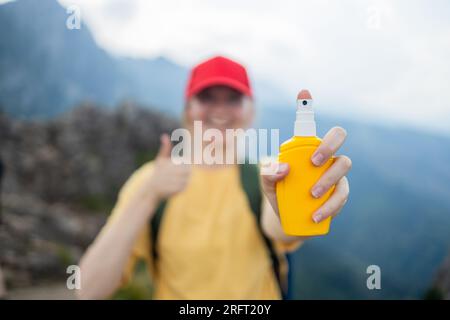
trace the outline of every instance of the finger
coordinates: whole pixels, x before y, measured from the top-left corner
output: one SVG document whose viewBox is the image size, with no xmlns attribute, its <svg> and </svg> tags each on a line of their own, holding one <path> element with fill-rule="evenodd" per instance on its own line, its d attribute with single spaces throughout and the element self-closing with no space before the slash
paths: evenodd
<svg viewBox="0 0 450 320">
<path fill-rule="evenodd" d="M 191 169 L 189 165 L 182 164 L 180 165 L 176 165 L 175 168 L 172 169 L 175 174 L 181 177 L 185 177 L 190 175 L 191 173 Z"/>
<path fill-rule="evenodd" d="M 312 163 L 317 166 L 320 166 L 326 162 L 341 146 L 344 142 L 347 135 L 346 131 L 340 127 L 334 127 L 326 134 L 321 143 L 317 149 L 314 153 L 311 158 Z"/>
<path fill-rule="evenodd" d="M 183 178 L 179 178 L 177 179 L 169 179 L 168 178 L 167 183 L 174 186 L 175 187 L 182 187 L 187 185 L 189 180 L 190 179 Z"/>
<path fill-rule="evenodd" d="M 160 140 L 161 144 L 158 153 L 157 158 L 170 158 L 172 146 L 168 134 L 165 134 L 165 133 L 161 135 Z"/>
<path fill-rule="evenodd" d="M 318 223 L 331 216 L 336 216 L 345 204 L 348 198 L 349 192 L 349 186 L 347 178 L 343 177 L 338 183 L 333 193 L 329 199 L 314 213 L 312 218 L 315 223 Z"/>
<path fill-rule="evenodd" d="M 261 170 L 261 175 L 263 183 L 265 183 L 272 184 L 281 180 L 289 173 L 289 167 L 288 163 L 272 163 L 270 168 L 266 168 L 265 170 Z"/>
<path fill-rule="evenodd" d="M 338 156 L 333 164 L 320 178 L 311 190 L 311 194 L 316 198 L 320 198 L 324 194 L 334 185 L 342 178 L 348 173 L 351 168 L 352 164 L 351 160 L 346 156 Z"/>
</svg>

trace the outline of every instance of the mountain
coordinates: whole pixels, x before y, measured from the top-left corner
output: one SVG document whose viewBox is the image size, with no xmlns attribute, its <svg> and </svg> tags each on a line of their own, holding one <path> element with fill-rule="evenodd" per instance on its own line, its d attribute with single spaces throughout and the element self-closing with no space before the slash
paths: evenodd
<svg viewBox="0 0 450 320">
<path fill-rule="evenodd" d="M 16 117 L 25 118 L 46 118 L 58 115 L 85 101 L 110 108 L 123 101 L 132 100 L 144 106 L 150 105 L 166 113 L 180 115 L 183 104 L 183 92 L 188 73 L 187 69 L 163 57 L 152 59 L 139 59 L 113 56 L 99 47 L 87 26 L 82 23 L 80 29 L 70 30 L 66 28 L 67 13 L 56 0 L 17 0 L 0 6 L 0 83 L 0 109 Z M 266 81 L 255 79 L 255 91 L 262 105 L 270 105 L 286 101 L 285 94 Z"/>
<path fill-rule="evenodd" d="M 450 300 L 450 253 L 439 268 L 435 278 L 433 284 L 427 292 L 426 297 L 428 299 L 443 299 Z"/>
<path fill-rule="evenodd" d="M 128 103 L 111 110 L 84 104 L 59 117 L 44 121 L 23 121 L 0 115 L 0 159 L 4 165 L 5 173 L 1 188 L 0 261 L 10 290 L 44 284 L 50 281 L 59 283 L 65 288 L 66 269 L 68 265 L 76 263 L 99 231 L 117 198 L 118 190 L 136 169 L 155 155 L 159 144 L 159 135 L 163 132 L 170 132 L 179 126 L 178 122 L 160 113 L 144 109 Z"/>
<path fill-rule="evenodd" d="M 98 47 L 87 26 L 82 24 L 81 29 L 69 30 L 66 26 L 67 13 L 55 0 L 22 0 L 0 5 L 0 105 L 4 111 L 17 117 L 27 118 L 46 117 L 57 115 L 73 107 L 77 104 L 86 101 L 110 107 L 130 98 L 140 103 L 157 105 L 162 110 L 173 112 L 182 105 L 182 87 L 188 74 L 186 70 L 162 57 L 151 60 L 120 58 L 114 57 Z"/>
</svg>

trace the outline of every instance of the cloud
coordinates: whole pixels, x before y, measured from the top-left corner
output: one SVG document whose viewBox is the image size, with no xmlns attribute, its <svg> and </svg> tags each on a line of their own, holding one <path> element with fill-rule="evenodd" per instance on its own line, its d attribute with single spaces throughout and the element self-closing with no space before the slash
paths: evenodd
<svg viewBox="0 0 450 320">
<path fill-rule="evenodd" d="M 247 64 L 253 76 L 272 82 L 294 99 L 297 89 L 308 87 L 316 97 L 316 104 L 324 111 L 343 116 L 371 119 L 375 121 L 405 124 L 450 133 L 450 65 L 448 61 L 450 54 L 450 3 L 444 0 L 428 1 L 351 0 L 337 1 L 318 0 L 314 1 L 218 1 L 196 0 L 188 1 L 140 0 L 114 1 L 112 6 L 108 0 L 61 0 L 63 4 L 79 3 L 86 21 L 92 28 L 99 44 L 115 54 L 132 56 L 149 57 L 164 55 L 182 64 L 191 65 L 208 56 L 219 53 L 227 54 Z"/>
</svg>

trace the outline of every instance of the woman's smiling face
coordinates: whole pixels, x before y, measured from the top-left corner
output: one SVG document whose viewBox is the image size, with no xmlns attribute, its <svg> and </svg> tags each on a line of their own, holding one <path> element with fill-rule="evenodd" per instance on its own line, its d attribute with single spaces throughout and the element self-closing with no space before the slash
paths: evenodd
<svg viewBox="0 0 450 320">
<path fill-rule="evenodd" d="M 251 100 L 238 91 L 226 86 L 213 86 L 203 90 L 196 95 L 188 102 L 186 114 L 188 124 L 191 125 L 195 121 L 201 121 L 204 130 L 211 128 L 217 129 L 225 133 L 225 129 L 232 129 L 245 128 L 250 125 L 253 118 L 253 108 Z"/>
</svg>

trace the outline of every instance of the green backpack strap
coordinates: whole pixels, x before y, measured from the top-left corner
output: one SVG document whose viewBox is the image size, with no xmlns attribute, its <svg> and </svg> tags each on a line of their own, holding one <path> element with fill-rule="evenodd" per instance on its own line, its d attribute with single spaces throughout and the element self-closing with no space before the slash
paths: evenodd
<svg viewBox="0 0 450 320">
<path fill-rule="evenodd" d="M 283 282 L 280 271 L 280 261 L 276 251 L 270 239 L 266 236 L 261 227 L 262 207 L 262 200 L 263 200 L 260 183 L 259 172 L 257 165 L 244 163 L 239 166 L 241 184 L 249 202 L 252 212 L 255 216 L 258 229 L 263 238 L 271 259 L 274 272 L 277 281 L 284 298 L 286 293 L 286 289 L 284 285 L 282 285 Z M 168 200 L 164 200 L 159 204 L 151 221 L 151 252 L 155 262 L 158 256 L 157 247 L 158 235 L 161 223 Z"/>
<path fill-rule="evenodd" d="M 262 229 L 261 219 L 262 217 L 262 204 L 263 198 L 260 183 L 260 178 L 258 165 L 245 163 L 240 165 L 240 176 L 241 184 L 247 196 L 252 212 L 255 216 L 258 229 L 263 238 L 269 253 L 272 263 L 272 267 L 278 283 L 280 290 L 284 298 L 288 289 L 282 284 L 286 282 L 282 278 L 279 257 L 275 249 L 271 240 L 267 237 Z"/>
<path fill-rule="evenodd" d="M 162 218 L 163 218 L 164 211 L 167 204 L 167 200 L 162 200 L 156 210 L 155 214 L 151 220 L 151 227 L 150 225 L 151 233 L 151 253 L 153 257 L 154 262 L 157 257 L 157 252 L 156 248 L 157 246 L 156 244 L 158 239 L 158 235 Z"/>
</svg>

